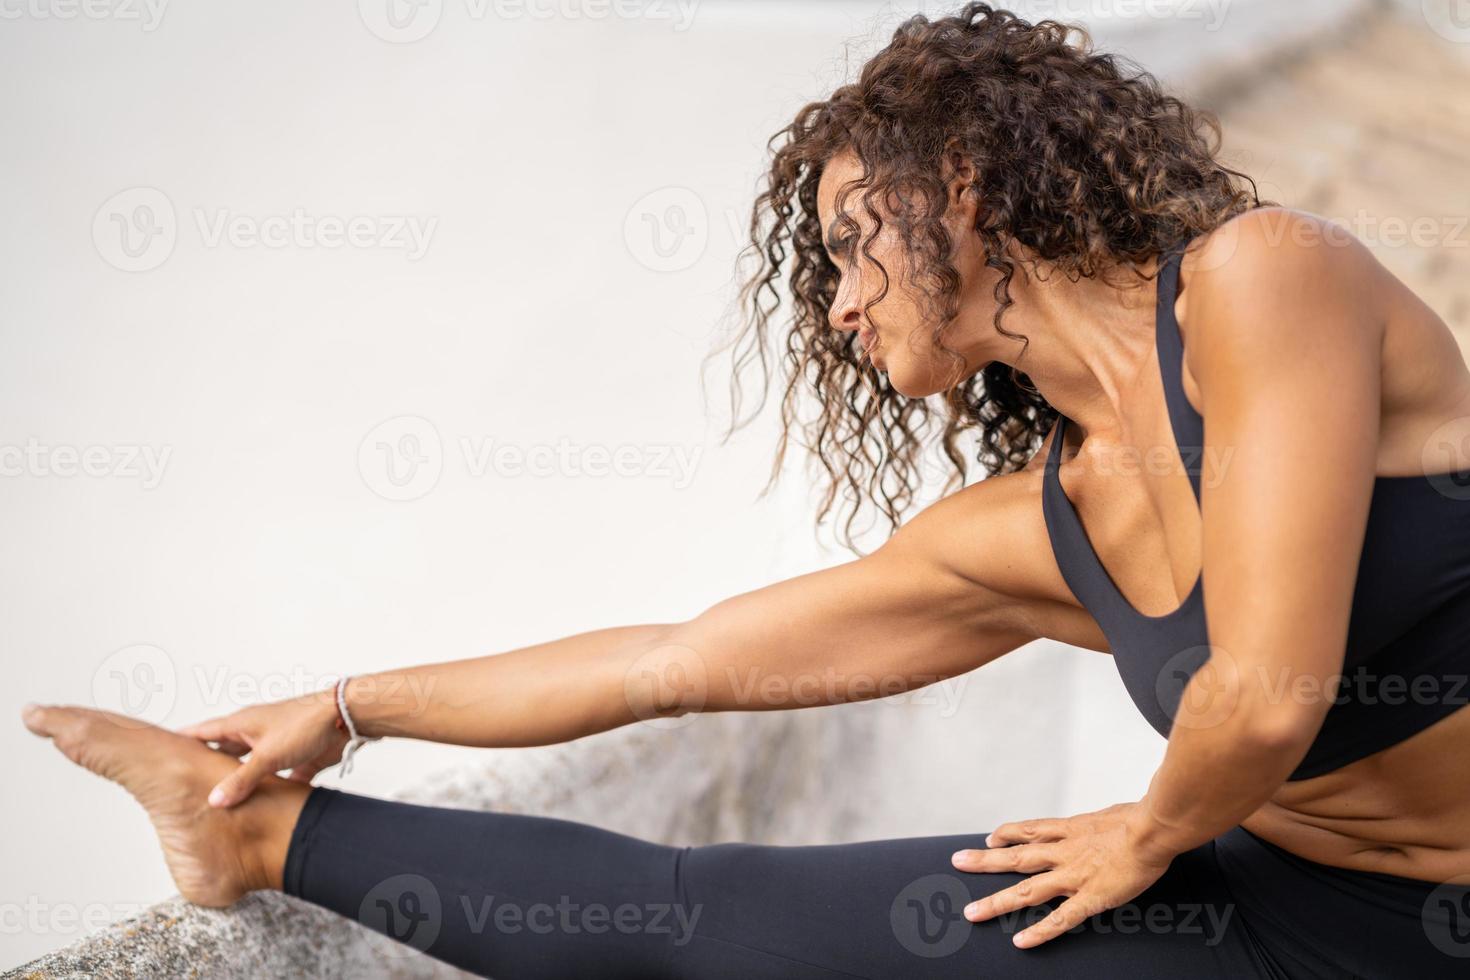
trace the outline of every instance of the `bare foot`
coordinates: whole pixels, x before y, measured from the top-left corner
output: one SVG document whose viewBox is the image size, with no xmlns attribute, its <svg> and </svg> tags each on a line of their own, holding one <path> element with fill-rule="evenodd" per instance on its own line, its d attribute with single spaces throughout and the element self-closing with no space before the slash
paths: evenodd
<svg viewBox="0 0 1470 980">
<path fill-rule="evenodd" d="M 207 805 L 209 789 L 239 764 L 235 757 L 211 749 L 199 741 L 125 717 L 85 708 L 28 706 L 22 716 L 27 729 L 49 739 L 72 761 L 122 786 L 145 808 L 157 834 L 174 881 L 185 899 L 202 906 L 228 907 L 250 890 L 279 887 L 291 832 L 309 789 L 304 785 L 269 776 L 248 802 L 227 810 Z"/>
</svg>

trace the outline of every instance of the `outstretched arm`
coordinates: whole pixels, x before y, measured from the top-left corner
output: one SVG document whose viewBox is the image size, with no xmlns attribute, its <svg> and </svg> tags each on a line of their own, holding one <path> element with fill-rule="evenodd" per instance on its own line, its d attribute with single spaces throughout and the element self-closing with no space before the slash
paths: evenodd
<svg viewBox="0 0 1470 980">
<path fill-rule="evenodd" d="M 816 706 L 893 695 L 972 670 L 1041 634 L 1048 574 L 1055 575 L 1035 494 L 1035 474 L 1017 474 L 968 487 L 923 511 L 871 555 L 725 599 L 687 622 L 602 629 L 489 656 L 356 677 L 343 690 L 351 716 L 364 736 L 396 736 L 483 747 L 532 746 L 568 741 L 640 720 L 699 711 L 762 710 Z M 291 768 L 295 778 L 307 780 L 339 757 L 345 737 L 335 730 L 336 706 L 328 696 L 313 696 L 252 708 L 184 730 L 250 759 L 219 787 L 218 806 L 238 803 L 268 773 Z"/>
</svg>

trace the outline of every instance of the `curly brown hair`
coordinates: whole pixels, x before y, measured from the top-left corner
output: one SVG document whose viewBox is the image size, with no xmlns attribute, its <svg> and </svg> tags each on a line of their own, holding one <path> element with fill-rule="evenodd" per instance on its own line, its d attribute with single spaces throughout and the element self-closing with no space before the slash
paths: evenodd
<svg viewBox="0 0 1470 980">
<path fill-rule="evenodd" d="M 941 342 L 958 309 L 959 275 L 947 259 L 951 241 L 941 223 L 946 195 L 943 159 L 956 148 L 972 162 L 979 207 L 975 228 L 989 267 L 999 272 L 994 320 L 999 333 L 1025 341 L 1002 326 L 1016 267 L 1012 247 L 1074 280 L 1124 269 L 1146 279 L 1149 260 L 1262 203 L 1250 178 L 1219 163 L 1220 130 L 1217 119 L 1166 93 L 1154 77 L 1115 55 L 1095 52 L 1085 29 L 1048 20 L 1033 24 L 987 3 L 971 2 L 953 15 L 931 21 L 921 13 L 901 23 L 889 44 L 863 65 L 858 80 L 805 107 L 766 144 L 774 154 L 754 206 L 742 259 L 759 259 L 739 291 L 740 328 L 716 353 L 734 350 L 733 416 L 727 438 L 759 413 L 768 396 L 779 329 L 772 319 L 783 303 L 777 280 L 786 275 L 794 309 L 785 333 L 781 437 L 766 491 L 776 482 L 794 431 L 830 478 L 816 520 L 828 516 L 840 492 L 848 509 L 841 540 L 854 551 L 852 527 L 865 502 L 873 501 L 894 530 L 920 487 L 920 454 L 936 428 L 950 466 L 944 491 L 964 481 L 968 470 L 960 434 L 978 428 L 977 460 L 988 475 L 1011 471 L 1030 460 L 1057 415 L 1022 374 L 997 361 L 963 378 L 963 360 Z M 864 177 L 844 193 L 862 192 L 862 206 L 875 225 L 861 245 L 865 256 L 883 224 L 874 202 L 900 200 L 892 221 L 923 280 L 935 347 L 956 359 L 955 381 L 942 395 L 915 399 L 896 392 L 867 360 L 855 335 L 830 328 L 827 318 L 841 274 L 824 249 L 817 204 L 819 181 L 826 163 L 843 150 L 855 153 Z M 758 364 L 760 400 L 748 417 L 741 418 L 742 375 Z M 803 391 L 815 393 L 821 410 L 813 419 L 800 417 Z M 878 262 L 884 287 L 870 307 L 888 293 L 889 274 Z"/>
</svg>

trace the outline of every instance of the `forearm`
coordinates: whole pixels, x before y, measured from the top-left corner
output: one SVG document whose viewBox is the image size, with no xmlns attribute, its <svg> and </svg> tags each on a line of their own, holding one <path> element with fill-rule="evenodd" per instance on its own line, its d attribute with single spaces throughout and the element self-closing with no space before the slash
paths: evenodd
<svg viewBox="0 0 1470 980">
<path fill-rule="evenodd" d="M 497 654 L 353 677 L 346 690 L 349 709 L 361 735 L 392 736 L 479 747 L 513 747 L 553 744 L 608 730 L 639 719 L 639 707 L 627 694 L 627 675 L 676 628 L 665 623 L 601 629 Z"/>
<path fill-rule="evenodd" d="M 730 597 L 685 622 L 604 629 L 494 655 L 352 678 L 345 691 L 350 712 L 362 735 L 407 737 L 481 747 L 533 746 L 568 741 L 637 721 L 700 712 L 796 709 L 892 695 L 971 670 L 1033 638 L 1017 626 L 1012 607 L 926 557 L 918 548 L 892 542 L 871 556 Z"/>
<path fill-rule="evenodd" d="M 1236 826 L 1265 804 L 1282 786 L 1303 757 L 1321 720 L 1321 713 L 1303 705 L 1275 703 L 1253 690 L 1248 697 L 1231 681 L 1229 701 L 1221 705 L 1218 678 L 1209 676 L 1209 666 L 1198 671 L 1185 689 L 1165 755 L 1138 810 L 1137 838 L 1146 848 L 1176 855 L 1201 844 Z"/>
</svg>

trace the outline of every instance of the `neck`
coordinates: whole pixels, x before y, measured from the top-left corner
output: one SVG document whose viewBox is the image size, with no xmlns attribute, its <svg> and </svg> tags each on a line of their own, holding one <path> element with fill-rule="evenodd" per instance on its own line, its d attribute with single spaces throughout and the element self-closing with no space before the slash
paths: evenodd
<svg viewBox="0 0 1470 980">
<path fill-rule="evenodd" d="M 1019 268 L 1010 288 L 1015 304 L 1007 310 L 1003 323 L 1008 332 L 1022 336 L 1017 340 L 997 333 L 993 325 L 994 300 L 966 303 L 962 309 L 974 310 L 960 335 L 977 338 L 970 352 L 974 364 L 1002 362 L 1025 374 L 1049 404 L 1088 433 L 1117 431 L 1121 417 L 1120 406 L 1136 385 L 1155 345 L 1156 292 L 1153 279 L 1117 286 L 1125 277 L 1115 275 L 1113 285 L 1098 278 L 1071 281 L 1063 275 Z"/>
</svg>

